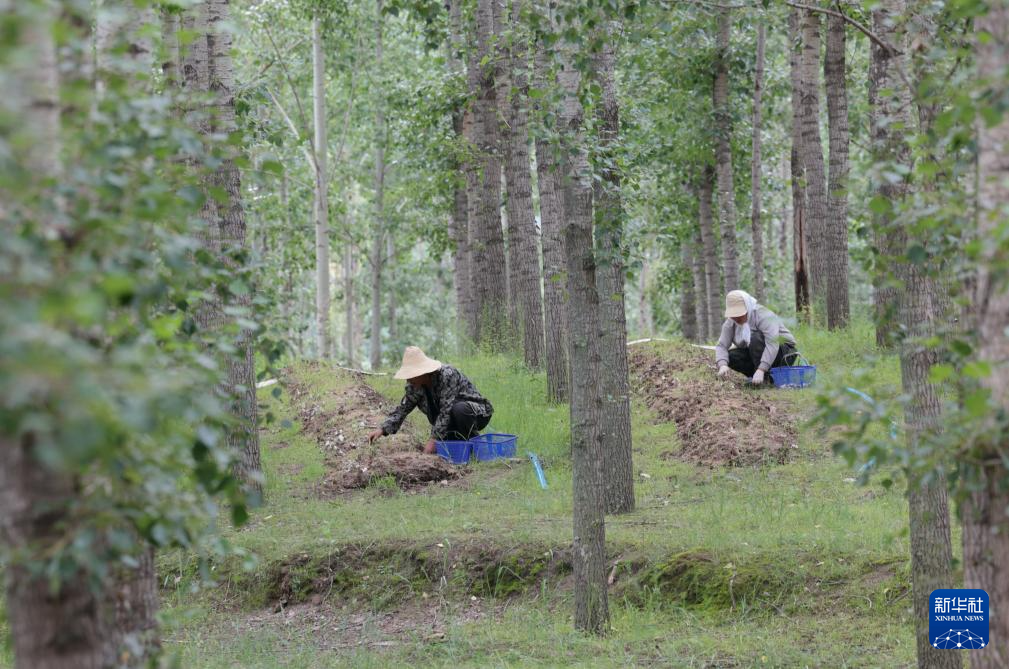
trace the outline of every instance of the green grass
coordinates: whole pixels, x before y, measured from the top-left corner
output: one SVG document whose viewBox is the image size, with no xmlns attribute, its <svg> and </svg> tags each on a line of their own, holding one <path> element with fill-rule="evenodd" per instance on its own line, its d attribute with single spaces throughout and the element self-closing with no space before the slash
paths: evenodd
<svg viewBox="0 0 1009 669">
<path fill-rule="evenodd" d="M 572 632 L 568 586 L 563 576 L 540 571 L 534 556 L 571 545 L 571 506 L 567 407 L 546 404 L 544 376 L 527 372 L 514 357 L 483 355 L 445 360 L 463 370 L 496 406 L 490 430 L 520 434 L 520 453 L 537 452 L 545 463 L 550 489 L 541 490 L 529 463 L 485 463 L 473 467 L 462 483 L 409 493 L 382 484 L 333 499 L 317 499 L 310 491 L 325 470 L 321 452 L 310 436 L 302 434 L 287 397 L 267 400 L 278 417 L 293 421 L 287 428 L 278 421 L 263 431 L 262 456 L 267 478 L 267 503 L 243 530 L 226 530 L 231 541 L 256 555 L 258 567 L 244 573 L 234 559 L 217 566 L 218 588 L 193 592 L 194 559 L 178 554 L 160 557 L 161 578 L 177 585 L 165 597 L 166 648 L 187 667 L 556 666 L 910 666 L 914 656 L 907 590 L 907 504 L 900 490 L 852 484 L 852 472 L 830 452 L 827 439 L 811 427 L 800 428 L 798 457 L 784 466 L 710 470 L 658 456 L 677 445 L 675 424 L 660 423 L 637 401 L 633 411 L 637 512 L 607 519 L 607 541 L 614 559 L 621 559 L 613 598 L 613 634 L 600 640 Z M 312 580 L 334 555 L 347 555 L 349 546 L 368 558 L 345 567 L 324 600 L 336 609 L 330 624 L 340 626 L 348 615 L 381 616 L 400 608 L 429 605 L 447 613 L 444 639 L 399 635 L 387 646 L 327 646 L 322 634 L 264 608 L 279 566 L 304 553 L 303 564 L 292 577 L 310 597 Z M 801 350 L 819 367 L 821 388 L 864 378 L 855 371 L 871 364 L 873 384 L 859 388 L 882 400 L 892 396 L 899 384 L 899 370 L 892 358 L 865 361 L 873 354 L 872 327 L 857 323 L 845 333 L 829 334 L 797 327 Z M 351 382 L 345 374 L 300 364 L 296 373 L 318 403 L 333 410 L 332 390 Z M 813 392 L 762 391 L 799 417 L 811 414 L 816 400 Z M 492 588 L 473 575 L 483 546 L 501 561 Z M 474 595 L 500 618 L 470 623 L 459 613 Z M 403 383 L 384 376 L 368 378 L 392 403 L 401 397 Z M 364 626 L 363 639 L 385 640 L 377 627 Z M 664 355 L 675 355 L 682 343 L 659 346 Z M 427 420 L 416 414 L 410 418 L 423 435 Z M 272 622 L 251 627 L 252 617 Z M 459 564 L 442 564 L 460 554 Z"/>
</svg>

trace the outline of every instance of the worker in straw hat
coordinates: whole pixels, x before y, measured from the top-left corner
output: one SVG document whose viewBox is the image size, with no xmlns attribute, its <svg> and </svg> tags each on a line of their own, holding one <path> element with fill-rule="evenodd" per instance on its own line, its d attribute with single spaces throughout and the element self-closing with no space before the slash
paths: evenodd
<svg viewBox="0 0 1009 669">
<path fill-rule="evenodd" d="M 481 396 L 471 381 L 457 369 L 430 358 L 418 347 L 408 346 L 405 350 L 401 367 L 396 373 L 394 378 L 407 380 L 404 398 L 382 423 L 381 428 L 369 434 L 369 441 L 373 442 L 380 437 L 396 433 L 409 413 L 417 406 L 426 415 L 432 427 L 429 440 L 424 447 L 424 453 L 436 453 L 436 441 L 447 440 L 468 440 L 489 424 L 493 411 L 491 403 Z"/>
<path fill-rule="evenodd" d="M 730 369 L 750 377 L 753 384 L 765 383 L 765 374 L 770 368 L 793 364 L 797 354 L 795 339 L 776 314 L 766 307 L 758 303 L 754 297 L 742 290 L 733 290 L 726 295 L 725 319 L 715 351 L 719 377 L 726 377 Z"/>
</svg>

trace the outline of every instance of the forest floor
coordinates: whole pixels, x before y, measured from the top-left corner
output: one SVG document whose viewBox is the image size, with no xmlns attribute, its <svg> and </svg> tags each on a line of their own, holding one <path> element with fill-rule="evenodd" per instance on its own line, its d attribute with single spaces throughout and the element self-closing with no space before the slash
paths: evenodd
<svg viewBox="0 0 1009 669">
<path fill-rule="evenodd" d="M 830 452 L 828 438 L 806 424 L 815 407 L 815 392 L 762 389 L 716 380 L 710 354 L 676 341 L 638 344 L 631 347 L 637 511 L 607 519 L 613 631 L 606 639 L 589 638 L 572 631 L 570 598 L 571 472 L 568 462 L 567 407 L 547 405 L 543 375 L 530 374 L 512 357 L 480 356 L 454 361 L 495 404 L 491 430 L 519 434 L 519 452 L 536 451 L 544 463 L 550 488 L 541 490 L 529 461 L 521 458 L 453 468 L 413 450 L 426 439 L 426 420 L 415 414 L 401 434 L 369 446 L 364 437 L 402 394 L 402 384 L 385 377 L 362 377 L 310 362 L 293 365 L 282 378 L 284 394 L 269 401 L 278 420 L 262 430 L 262 455 L 267 477 L 267 499 L 247 526 L 227 536 L 254 559 L 251 569 L 235 557 L 214 565 L 218 586 L 194 591 L 197 563 L 190 555 L 161 556 L 166 646 L 187 667 L 479 666 L 882 667 L 913 666 L 914 646 L 907 561 L 906 504 L 899 486 L 856 485 L 851 470 Z M 838 384 L 871 346 L 871 328 L 854 328 L 843 341 L 813 332 L 798 334 L 824 378 Z M 874 396 L 894 394 L 899 378 L 893 360 L 880 361 Z"/>
</svg>

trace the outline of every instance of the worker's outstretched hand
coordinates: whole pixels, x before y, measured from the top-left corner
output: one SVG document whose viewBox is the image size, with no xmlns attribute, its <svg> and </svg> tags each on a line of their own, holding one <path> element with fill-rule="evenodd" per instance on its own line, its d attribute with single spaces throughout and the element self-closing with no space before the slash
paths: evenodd
<svg viewBox="0 0 1009 669">
<path fill-rule="evenodd" d="M 424 453 L 429 454 L 435 454 L 437 450 L 436 443 L 434 439 L 430 439 L 424 446 Z"/>
<path fill-rule="evenodd" d="M 763 383 L 764 379 L 764 371 L 758 368 L 754 373 L 752 377 L 752 384 L 759 385 Z"/>
<path fill-rule="evenodd" d="M 380 437 L 384 436 L 382 430 L 375 430 L 368 434 L 369 443 L 372 443 Z"/>
<path fill-rule="evenodd" d="M 729 367 L 725 365 L 721 365 L 718 370 L 717 375 L 721 378 L 725 378 L 729 371 Z"/>
</svg>

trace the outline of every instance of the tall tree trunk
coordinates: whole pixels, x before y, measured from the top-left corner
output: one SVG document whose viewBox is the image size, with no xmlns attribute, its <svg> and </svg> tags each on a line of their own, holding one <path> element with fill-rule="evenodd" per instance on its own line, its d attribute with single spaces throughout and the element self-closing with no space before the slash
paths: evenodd
<svg viewBox="0 0 1009 669">
<path fill-rule="evenodd" d="M 90 575 L 80 568 L 61 576 L 58 589 L 54 592 L 48 576 L 29 569 L 19 560 L 8 563 L 6 569 L 6 610 L 8 615 L 16 669 L 104 669 L 112 664 L 117 636 L 108 619 L 103 602 L 89 582 Z M 65 538 L 65 525 L 72 522 L 70 510 L 79 491 L 79 484 L 72 475 L 52 471 L 42 465 L 33 439 L 27 435 L 19 439 L 0 437 L 0 540 L 12 551 L 26 559 L 42 560 L 48 551 Z M 37 34 L 35 67 L 43 68 L 55 63 L 55 52 L 48 62 L 41 60 L 50 57 L 43 51 L 53 45 L 46 35 Z M 44 137 L 39 136 L 39 147 L 49 146 Z M 34 102 L 44 100 L 35 95 Z"/>
<path fill-rule="evenodd" d="M 458 173 L 453 189 L 453 204 L 449 222 L 449 235 L 453 245 L 453 271 L 457 317 L 462 329 L 460 333 L 470 337 L 475 329 L 476 316 L 472 300 L 472 283 L 470 267 L 469 229 L 467 183 L 467 165 L 460 161 L 456 166 Z M 450 74 L 462 78 L 465 73 L 459 53 L 462 44 L 461 29 L 461 0 L 450 0 L 449 9 L 450 20 L 447 58 Z M 461 105 L 452 110 L 452 118 L 453 130 L 458 141 L 466 137 L 465 127 L 466 109 Z"/>
<path fill-rule="evenodd" d="M 567 290 L 564 242 L 558 187 L 559 175 L 555 149 L 540 133 L 535 142 L 542 240 L 543 272 L 544 284 L 547 385 L 548 399 L 553 402 L 562 402 L 568 400 L 567 321 L 566 298 Z M 548 78 L 547 55 L 542 41 L 537 41 L 534 61 L 535 85 L 538 90 L 546 90 Z"/>
<path fill-rule="evenodd" d="M 1002 455 L 1009 449 L 1009 435 L 1004 422 L 999 423 L 990 413 L 984 440 L 974 446 L 975 467 L 973 472 L 979 485 L 964 504 L 963 521 L 965 587 L 986 589 L 990 600 L 990 646 L 971 655 L 971 669 L 994 669 L 1009 666 L 1009 570 L 1005 567 L 1009 552 L 1009 470 Z M 980 121 L 978 128 L 978 237 L 992 241 L 984 245 L 978 268 L 975 304 L 978 335 L 978 359 L 991 365 L 991 373 L 980 381 L 991 392 L 991 407 L 1009 407 L 1009 335 L 1009 290 L 1005 270 L 1009 263 L 1009 246 L 1005 239 L 1005 203 L 1009 201 L 1009 117 L 1001 109 L 1001 119 L 990 126 Z M 1005 90 L 1009 43 L 1009 10 L 1004 3 L 988 2 L 988 12 L 975 20 L 975 34 L 988 36 L 975 42 L 975 51 L 979 75 L 985 87 L 996 94 Z M 996 97 L 988 97 L 985 104 L 994 106 Z"/>
<path fill-rule="evenodd" d="M 357 354 L 355 333 L 356 325 L 356 293 L 355 289 L 356 263 L 356 258 L 352 244 L 348 240 L 344 249 L 342 273 L 344 298 L 345 318 L 344 348 L 346 355 L 347 367 L 357 368 Z"/>
<path fill-rule="evenodd" d="M 794 285 L 795 295 L 795 308 L 798 316 L 808 321 L 810 317 L 811 295 L 810 291 L 808 238 L 809 232 L 807 228 L 805 176 L 802 157 L 802 65 L 803 42 L 801 24 L 801 10 L 792 8 L 789 17 L 789 27 L 793 46 L 790 53 L 790 76 L 792 117 L 791 138 L 792 142 L 790 159 L 791 177 Z"/>
<path fill-rule="evenodd" d="M 757 47 L 754 80 L 752 134 L 751 191 L 751 222 L 753 254 L 754 289 L 757 300 L 762 302 L 766 299 L 764 283 L 764 257 L 763 230 L 761 224 L 762 195 L 761 188 L 761 143 L 762 99 L 765 53 L 765 24 L 760 19 L 757 28 Z"/>
<path fill-rule="evenodd" d="M 782 259 L 787 258 L 788 248 L 788 240 L 787 231 L 792 223 L 792 216 L 791 199 L 787 196 L 782 199 L 782 210 L 779 223 L 778 238 L 778 257 Z M 782 185 L 789 183 L 790 177 L 790 156 L 786 157 L 783 155 L 780 165 Z"/>
<path fill-rule="evenodd" d="M 389 270 L 388 279 L 389 289 L 387 299 L 387 316 L 389 335 L 391 341 L 395 342 L 398 336 L 397 325 L 397 301 L 396 288 L 397 284 L 396 273 L 396 254 L 395 241 L 391 231 L 386 238 L 386 260 L 389 264 Z"/>
<path fill-rule="evenodd" d="M 314 197 L 316 262 L 316 306 L 317 354 L 319 358 L 327 358 L 330 354 L 331 345 L 330 322 L 330 280 L 329 271 L 330 255 L 329 240 L 327 160 L 328 148 L 325 97 L 326 90 L 325 73 L 325 56 L 323 50 L 321 20 L 317 13 L 312 22 L 313 68 L 313 112 L 314 130 L 313 157 L 315 170 Z"/>
<path fill-rule="evenodd" d="M 826 301 L 827 281 L 827 263 L 825 238 L 827 221 L 827 196 L 823 149 L 820 133 L 820 66 L 821 22 L 819 12 L 805 11 L 801 16 L 802 36 L 802 47 L 800 59 L 801 122 L 801 145 L 800 152 L 805 180 L 806 198 L 806 217 L 804 224 L 809 253 L 809 273 L 813 300 L 818 303 L 817 308 Z"/>
<path fill-rule="evenodd" d="M 721 248 L 723 261 L 724 285 L 726 290 L 740 289 L 736 237 L 736 208 L 731 144 L 732 130 L 732 114 L 729 102 L 729 77 L 728 68 L 730 41 L 731 19 L 729 10 L 724 8 L 719 11 L 718 22 L 717 47 L 713 87 L 713 103 L 716 139 L 716 161 L 718 196 L 718 216 L 721 233 Z"/>
<path fill-rule="evenodd" d="M 692 270 L 694 263 L 690 240 L 683 240 L 681 244 L 681 261 L 685 274 L 682 281 L 680 291 L 681 331 L 684 338 L 689 341 L 699 341 L 696 302 L 693 281 Z"/>
<path fill-rule="evenodd" d="M 601 179 L 593 179 L 596 211 L 596 246 L 601 262 L 597 265 L 596 282 L 600 306 L 600 351 L 602 364 L 600 370 L 603 398 L 603 445 L 605 457 L 606 487 L 606 513 L 624 513 L 632 511 L 635 505 L 630 403 L 625 296 L 625 273 L 622 244 L 624 216 L 616 151 L 619 140 L 619 108 L 614 77 L 615 57 L 612 41 L 614 32 L 611 24 L 593 65 L 601 90 L 601 99 L 596 108 L 599 132 L 599 154 L 596 161 L 601 167 Z"/>
<path fill-rule="evenodd" d="M 573 522 L 574 622 L 576 629 L 597 634 L 605 633 L 609 627 L 605 542 L 605 489 L 602 468 L 605 458 L 601 425 L 604 413 L 600 387 L 600 308 L 595 276 L 596 270 L 593 248 L 591 175 L 579 93 L 582 75 L 576 67 L 570 45 L 564 45 L 563 67 L 557 78 L 564 96 L 559 119 L 564 145 L 560 155 L 561 177 L 561 196 L 565 222 L 564 231 L 569 294 L 567 308 L 569 329 L 568 348 L 571 367 L 570 408 L 573 496 Z"/>
<path fill-rule="evenodd" d="M 375 125 L 375 156 L 374 175 L 375 197 L 375 220 L 372 235 L 371 264 L 371 325 L 370 366 L 372 370 L 380 369 L 382 362 L 381 319 L 381 306 L 382 272 L 384 264 L 384 248 L 383 237 L 385 233 L 384 207 L 385 153 L 386 136 L 383 93 L 380 86 L 378 91 L 379 99 L 376 106 Z M 384 0 L 377 0 L 376 25 L 375 65 L 381 81 L 383 57 L 383 8 Z"/>
<path fill-rule="evenodd" d="M 905 0 L 888 0 L 873 12 L 873 30 L 885 43 L 896 46 L 897 52 L 882 47 L 874 42 L 870 46 L 870 73 L 868 85 L 870 114 L 870 133 L 877 165 L 898 155 L 893 145 L 897 140 L 890 128 L 902 118 L 909 122 L 910 92 L 900 79 L 900 72 L 907 72 L 905 50 L 906 37 L 897 27 L 896 22 L 906 9 Z M 893 211 L 874 214 L 874 245 L 876 249 L 874 285 L 874 304 L 877 346 L 890 347 L 896 330 L 897 288 L 891 279 L 890 260 L 897 253 L 893 236 Z M 884 181 L 879 185 L 878 194 L 888 203 L 899 201 L 904 184 L 896 185 Z M 910 165 L 909 160 L 900 164 Z"/>
<path fill-rule="evenodd" d="M 691 271 L 695 297 L 695 304 L 698 341 L 707 342 L 715 335 L 710 329 L 710 320 L 711 308 L 709 302 L 708 286 L 706 277 L 703 251 L 703 245 L 699 230 L 692 235 L 688 243 L 692 245 L 691 257 L 692 261 Z"/>
<path fill-rule="evenodd" d="M 720 331 L 723 320 L 722 299 L 722 291 L 713 224 L 712 199 L 714 184 L 714 171 L 709 165 L 702 169 L 697 189 L 699 200 L 699 226 L 703 249 L 706 282 L 708 311 L 707 330 L 710 336 L 715 337 Z"/>
<path fill-rule="evenodd" d="M 80 486 L 72 475 L 45 468 L 31 433 L 15 436 L 6 431 L 0 437 L 0 540 L 12 557 L 5 567 L 5 603 L 16 669 L 103 669 L 113 661 L 114 635 L 104 614 L 101 598 L 90 588 L 89 575 L 82 567 L 62 576 L 55 592 L 48 577 L 25 564 L 44 557 L 64 537 L 65 527 L 74 521 L 71 515 Z M 10 86 L 3 109 L 24 120 L 19 132 L 23 141 L 13 145 L 14 162 L 26 165 L 28 174 L 35 177 L 34 186 L 40 186 L 48 179 L 56 180 L 60 172 L 60 113 L 57 54 L 53 36 L 56 17 L 50 4 L 26 6 L 24 2 L 14 10 L 23 19 L 17 45 L 20 57 L 8 73 Z M 51 218 L 49 211 L 38 211 L 38 220 L 47 222 Z"/>
<path fill-rule="evenodd" d="M 498 55 L 494 38 L 496 0 L 478 0 L 476 11 L 477 48 L 473 50 L 468 73 L 471 94 L 475 96 L 473 112 L 477 118 L 474 124 L 472 141 L 480 158 L 480 163 L 472 168 L 475 189 L 469 192 L 470 200 L 476 200 L 476 206 L 470 208 L 475 217 L 470 217 L 472 278 L 474 283 L 477 324 L 475 340 L 499 348 L 504 345 L 508 334 L 507 321 L 508 307 L 506 261 L 500 211 L 501 193 L 501 172 L 495 79 L 498 66 Z"/>
<path fill-rule="evenodd" d="M 827 284 L 827 327 L 832 330 L 846 326 L 850 316 L 848 279 L 848 254 L 847 197 L 849 133 L 845 53 L 846 47 L 846 22 L 841 16 L 829 15 L 827 19 L 827 37 L 824 67 L 829 126 L 829 168 L 828 203 L 825 236 Z"/>
<path fill-rule="evenodd" d="M 194 130 L 208 138 L 231 134 L 237 128 L 234 103 L 235 82 L 231 54 L 231 32 L 219 26 L 230 24 L 228 0 L 205 0 L 183 17 L 182 28 L 195 37 L 185 50 L 180 69 L 186 91 L 198 96 L 212 95 L 212 102 L 189 114 L 187 120 Z M 233 399 L 232 412 L 237 420 L 237 426 L 228 433 L 228 444 L 240 457 L 235 474 L 251 490 L 261 493 L 261 474 L 252 336 L 249 330 L 242 330 L 235 344 L 236 353 L 222 358 L 227 374 L 223 390 Z M 208 225 L 202 241 L 207 249 L 228 264 L 233 253 L 246 247 L 245 215 L 241 199 L 240 174 L 232 159 L 223 160 L 205 182 L 205 187 L 227 193 L 228 199 L 223 204 L 214 197 L 207 196 L 200 216 Z M 197 311 L 195 319 L 201 329 L 212 332 L 222 329 L 230 319 L 220 298 L 215 297 L 207 300 Z M 239 306 L 251 306 L 251 295 L 245 294 L 234 297 Z"/>
<path fill-rule="evenodd" d="M 539 233 L 536 227 L 533 207 L 529 147 L 528 120 L 528 47 L 520 16 L 522 0 L 507 0 L 508 15 L 506 22 L 511 33 L 511 45 L 507 61 L 510 77 L 501 77 L 504 82 L 510 82 L 510 87 L 499 87 L 498 101 L 501 106 L 501 117 L 507 121 L 501 127 L 505 152 L 505 175 L 507 186 L 507 212 L 509 235 L 509 268 L 523 340 L 524 361 L 530 369 L 540 369 L 544 361 L 544 337 L 542 287 L 539 256 Z"/>
<path fill-rule="evenodd" d="M 903 389 L 910 399 L 905 411 L 909 449 L 915 451 L 927 447 L 941 430 L 941 402 L 935 385 L 929 382 L 929 370 L 936 360 L 936 350 L 923 342 L 936 334 L 939 311 L 935 282 L 924 268 L 915 263 L 899 262 L 899 277 L 904 287 L 896 297 L 899 316 L 905 330 L 900 352 Z M 960 666 L 960 655 L 932 647 L 928 629 L 930 592 L 934 589 L 953 587 L 949 512 L 944 478 L 923 482 L 911 481 L 908 488 L 913 599 L 919 667 L 954 669 Z M 911 92 L 899 78 L 898 68 L 905 70 L 902 55 L 887 51 L 887 63 L 874 62 L 871 72 L 873 139 L 874 160 L 879 165 L 911 165 L 911 150 L 905 136 L 911 126 L 910 110 Z M 911 194 L 911 185 L 906 179 L 896 181 L 884 180 L 876 185 L 877 196 L 887 202 L 891 209 L 876 220 L 887 240 L 884 250 L 891 254 L 903 254 L 907 245 L 907 233 L 894 218 Z M 894 29 L 894 20 L 906 15 L 905 0 L 886 0 L 872 12 L 877 34 L 906 53 L 904 36 Z M 879 57 L 879 46 L 873 46 L 874 61 Z"/>
<path fill-rule="evenodd" d="M 140 667 L 155 654 L 160 645 L 156 615 L 158 610 L 159 598 L 155 570 L 155 549 L 134 532 L 134 539 L 139 547 L 136 566 L 117 565 L 112 571 L 109 593 L 115 614 L 115 646 L 120 667 Z M 104 96 L 107 76 L 117 76 L 129 80 L 138 80 L 138 90 L 150 89 L 149 81 L 154 62 L 154 46 L 149 30 L 158 24 L 158 17 L 153 7 L 142 7 L 130 4 L 117 11 L 98 11 L 95 27 L 96 99 Z"/>
<path fill-rule="evenodd" d="M 902 263 L 901 278 L 905 288 L 898 295 L 900 321 L 907 328 L 900 355 L 903 390 L 911 399 L 905 411 L 908 445 L 912 452 L 933 447 L 929 444 L 942 430 L 942 403 L 936 387 L 929 379 L 930 368 L 938 361 L 938 350 L 922 342 L 938 334 L 937 326 L 942 307 L 941 291 L 932 277 L 918 264 Z M 937 649 L 932 645 L 929 633 L 930 594 L 934 589 L 954 587 L 949 513 L 945 478 L 940 476 L 928 482 L 912 482 L 908 489 L 913 597 L 919 666 L 931 669 L 955 669 L 961 666 L 959 654 Z"/>
<path fill-rule="evenodd" d="M 639 277 L 638 327 L 641 334 L 646 336 L 650 336 L 654 330 L 651 304 L 649 298 L 649 294 L 651 283 L 651 261 L 647 253 L 642 260 L 642 265 Z M 693 317 L 696 319 L 696 313 Z"/>
</svg>

